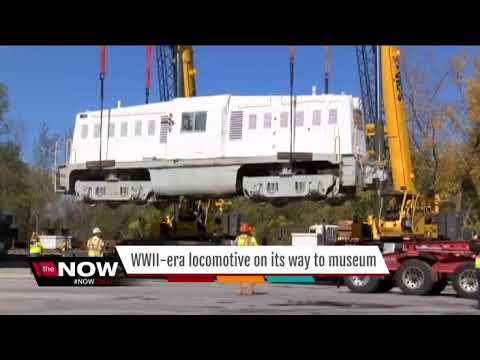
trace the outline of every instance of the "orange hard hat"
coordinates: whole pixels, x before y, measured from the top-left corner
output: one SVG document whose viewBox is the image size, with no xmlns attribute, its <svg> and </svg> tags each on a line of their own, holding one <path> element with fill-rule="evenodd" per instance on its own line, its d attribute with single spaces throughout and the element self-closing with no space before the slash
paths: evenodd
<svg viewBox="0 0 480 360">
<path fill-rule="evenodd" d="M 243 233 L 251 233 L 252 229 L 252 228 L 249 224 L 243 223 L 240 226 L 240 232 Z"/>
</svg>

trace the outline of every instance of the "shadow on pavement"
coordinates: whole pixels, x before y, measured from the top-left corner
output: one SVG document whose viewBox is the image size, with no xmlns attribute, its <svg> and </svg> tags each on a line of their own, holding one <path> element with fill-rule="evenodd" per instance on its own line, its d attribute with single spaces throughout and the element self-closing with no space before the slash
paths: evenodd
<svg viewBox="0 0 480 360">
<path fill-rule="evenodd" d="M 393 309 L 407 306 L 405 305 L 392 305 L 373 303 L 345 303 L 333 301 L 288 301 L 287 303 L 269 304 L 275 306 L 280 306 L 284 307 L 293 306 L 316 306 L 331 307 L 352 308 L 380 309 Z"/>
</svg>

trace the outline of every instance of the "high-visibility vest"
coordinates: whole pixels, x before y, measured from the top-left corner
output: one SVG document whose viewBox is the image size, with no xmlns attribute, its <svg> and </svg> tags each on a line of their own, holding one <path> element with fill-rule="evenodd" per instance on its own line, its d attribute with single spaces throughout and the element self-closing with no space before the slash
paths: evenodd
<svg viewBox="0 0 480 360">
<path fill-rule="evenodd" d="M 87 241 L 88 256 L 91 257 L 102 257 L 103 255 L 103 251 L 104 243 L 99 237 L 95 236 L 94 236 Z"/>
<path fill-rule="evenodd" d="M 41 254 L 43 249 L 41 242 L 37 241 L 30 243 L 30 247 L 29 250 L 30 254 Z"/>
<path fill-rule="evenodd" d="M 243 234 L 237 238 L 238 247 L 239 246 L 258 246 L 258 244 L 255 238 L 255 237 L 249 235 Z"/>
<path fill-rule="evenodd" d="M 480 255 L 477 255 L 475 259 L 475 267 L 476 269 L 480 270 Z"/>
</svg>

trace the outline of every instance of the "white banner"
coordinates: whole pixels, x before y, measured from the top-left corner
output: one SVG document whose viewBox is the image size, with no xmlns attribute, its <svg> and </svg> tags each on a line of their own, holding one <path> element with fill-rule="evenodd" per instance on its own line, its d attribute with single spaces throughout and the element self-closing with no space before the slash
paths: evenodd
<svg viewBox="0 0 480 360">
<path fill-rule="evenodd" d="M 385 275 L 389 272 L 379 248 L 375 246 L 304 246 L 300 247 L 286 246 L 260 246 L 256 247 L 218 246 L 116 246 L 117 250 L 126 272 L 130 275 L 195 274 L 226 275 Z"/>
</svg>

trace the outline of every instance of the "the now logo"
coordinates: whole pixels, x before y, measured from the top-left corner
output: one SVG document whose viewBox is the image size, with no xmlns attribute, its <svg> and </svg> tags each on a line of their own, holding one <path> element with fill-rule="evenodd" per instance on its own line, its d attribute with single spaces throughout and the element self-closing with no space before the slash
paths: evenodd
<svg viewBox="0 0 480 360">
<path fill-rule="evenodd" d="M 87 285 L 94 286 L 106 286 L 119 284 L 119 280 L 117 276 L 117 272 L 120 267 L 120 262 L 111 259 L 93 258 L 74 258 L 45 257 L 41 258 L 31 258 L 30 261 L 32 271 L 39 286 L 83 286 Z"/>
<path fill-rule="evenodd" d="M 74 262 L 68 262 L 70 263 L 62 262 L 58 262 L 58 276 L 83 277 L 115 277 L 118 266 L 118 262 L 99 262 L 83 261 L 78 263 Z"/>
</svg>

